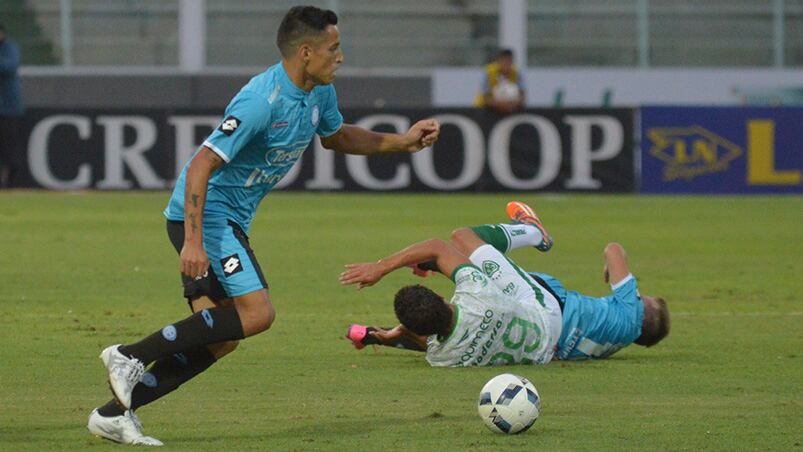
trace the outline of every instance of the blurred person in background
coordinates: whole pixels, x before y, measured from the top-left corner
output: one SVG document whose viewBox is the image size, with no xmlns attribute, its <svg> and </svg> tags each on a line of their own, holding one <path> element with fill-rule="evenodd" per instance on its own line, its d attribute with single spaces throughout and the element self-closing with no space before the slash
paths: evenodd
<svg viewBox="0 0 803 452">
<path fill-rule="evenodd" d="M 9 39 L 4 25 L 0 23 L 0 188 L 14 187 L 18 182 L 19 172 L 22 165 L 22 151 L 20 147 L 20 129 L 22 125 L 24 109 L 23 105 L 18 72 L 20 64 L 20 52 L 18 46 Z"/>
<path fill-rule="evenodd" d="M 498 53 L 496 61 L 486 65 L 481 92 L 475 100 L 475 106 L 493 111 L 499 114 L 509 114 L 523 109 L 525 102 L 525 95 L 523 79 L 515 65 L 513 53 L 511 49 L 501 49 Z"/>
</svg>

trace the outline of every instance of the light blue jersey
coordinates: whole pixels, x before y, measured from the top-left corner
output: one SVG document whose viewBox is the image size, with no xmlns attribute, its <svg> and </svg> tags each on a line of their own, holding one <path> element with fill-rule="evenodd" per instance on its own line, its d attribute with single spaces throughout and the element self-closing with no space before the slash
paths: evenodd
<svg viewBox="0 0 803 452">
<path fill-rule="evenodd" d="M 612 287 L 613 293 L 605 297 L 592 297 L 568 290 L 554 277 L 541 273 L 531 273 L 543 280 L 555 293 L 563 303 L 563 328 L 558 344 L 558 350 L 555 356 L 561 360 L 592 359 L 606 358 L 635 341 L 641 334 L 644 307 L 639 295 L 635 278 L 631 274 Z"/>
<path fill-rule="evenodd" d="M 331 85 L 317 86 L 309 92 L 303 91 L 290 80 L 280 62 L 250 80 L 232 100 L 226 109 L 222 123 L 203 144 L 219 155 L 226 162 L 209 180 L 207 198 L 204 211 L 204 222 L 228 220 L 238 223 L 247 233 L 260 201 L 290 170 L 310 143 L 315 133 L 325 138 L 338 131 L 344 121 L 338 109 L 335 88 Z M 171 198 L 164 213 L 169 220 L 184 221 L 185 181 L 189 161 L 178 178 Z"/>
</svg>

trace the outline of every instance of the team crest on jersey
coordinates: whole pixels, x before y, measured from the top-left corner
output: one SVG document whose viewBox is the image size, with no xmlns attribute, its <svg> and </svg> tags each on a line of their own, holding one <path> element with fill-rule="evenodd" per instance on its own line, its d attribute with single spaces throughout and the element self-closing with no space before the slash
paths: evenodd
<svg viewBox="0 0 803 452">
<path fill-rule="evenodd" d="M 231 136 L 234 131 L 238 128 L 241 123 L 239 119 L 234 116 L 229 116 L 220 124 L 219 130 L 228 136 Z"/>
<path fill-rule="evenodd" d="M 314 105 L 312 110 L 311 117 L 311 121 L 313 126 L 317 126 L 318 123 L 320 118 L 319 117 L 320 114 L 318 105 Z"/>
<path fill-rule="evenodd" d="M 490 260 L 487 260 L 482 262 L 482 269 L 486 274 L 490 278 L 494 280 L 498 278 L 501 274 L 500 270 L 500 266 L 495 262 Z"/>
<path fill-rule="evenodd" d="M 234 254 L 229 256 L 225 257 L 220 260 L 221 266 L 223 267 L 224 275 L 227 277 L 239 272 L 244 271 L 238 254 Z"/>
</svg>

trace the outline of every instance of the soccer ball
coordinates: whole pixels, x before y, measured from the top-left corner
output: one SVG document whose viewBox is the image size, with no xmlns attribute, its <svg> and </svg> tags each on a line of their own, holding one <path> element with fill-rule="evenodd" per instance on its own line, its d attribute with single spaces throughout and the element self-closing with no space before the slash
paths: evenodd
<svg viewBox="0 0 803 452">
<path fill-rule="evenodd" d="M 478 403 L 478 412 L 480 417 L 489 429 L 497 433 L 514 434 L 524 432 L 534 424 L 540 414 L 540 400 L 538 392 L 532 383 L 525 378 L 517 375 L 506 373 L 497 376 L 488 381 L 481 390 Z"/>
<path fill-rule="evenodd" d="M 519 100 L 520 93 L 518 85 L 500 76 L 500 79 L 494 88 L 492 94 L 493 98 L 498 101 L 503 101 L 510 102 Z"/>
</svg>

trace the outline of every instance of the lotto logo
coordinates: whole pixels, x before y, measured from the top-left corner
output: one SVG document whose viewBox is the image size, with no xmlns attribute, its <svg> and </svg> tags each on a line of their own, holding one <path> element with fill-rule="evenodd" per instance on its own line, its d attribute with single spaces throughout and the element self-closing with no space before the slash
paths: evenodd
<svg viewBox="0 0 803 452">
<path fill-rule="evenodd" d="M 227 277 L 243 270 L 240 259 L 237 253 L 230 256 L 222 258 L 220 261 L 222 268 L 223 266 L 224 275 Z"/>
<path fill-rule="evenodd" d="M 220 124 L 219 130 L 225 134 L 225 135 L 229 136 L 238 128 L 241 123 L 239 119 L 233 116 L 229 116 Z"/>
</svg>

